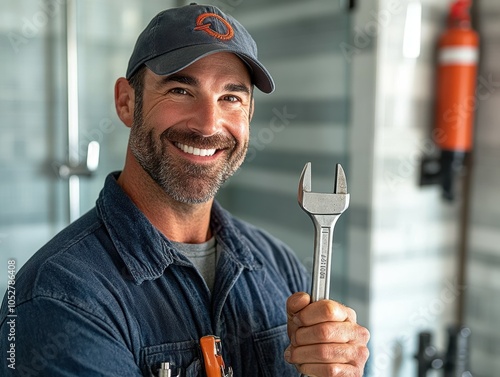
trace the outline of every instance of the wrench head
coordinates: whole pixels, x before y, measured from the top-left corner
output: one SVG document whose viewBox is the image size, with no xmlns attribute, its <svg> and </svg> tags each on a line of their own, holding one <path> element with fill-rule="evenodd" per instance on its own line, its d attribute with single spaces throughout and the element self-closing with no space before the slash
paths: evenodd
<svg viewBox="0 0 500 377">
<path fill-rule="evenodd" d="M 299 181 L 298 194 L 298 200 L 299 204 L 304 211 L 312 215 L 319 214 L 328 215 L 341 214 L 346 210 L 349 204 L 349 199 L 350 195 L 347 192 L 347 185 L 345 173 L 340 163 L 336 165 L 336 177 L 335 177 L 333 193 L 318 193 L 312 192 L 311 177 L 311 163 L 308 161 L 303 170 Z"/>
</svg>

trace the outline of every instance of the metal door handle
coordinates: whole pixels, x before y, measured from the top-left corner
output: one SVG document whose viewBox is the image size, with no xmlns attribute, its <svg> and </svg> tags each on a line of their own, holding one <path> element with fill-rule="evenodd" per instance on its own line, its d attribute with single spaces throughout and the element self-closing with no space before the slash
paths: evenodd
<svg viewBox="0 0 500 377">
<path fill-rule="evenodd" d="M 72 176 L 91 176 L 93 172 L 97 170 L 99 162 L 100 145 L 97 141 L 93 141 L 88 144 L 87 151 L 87 156 L 85 162 L 79 164 L 75 166 L 71 166 L 71 164 L 64 164 L 60 165 L 58 169 L 58 173 L 59 177 L 64 179 L 68 179 Z"/>
</svg>

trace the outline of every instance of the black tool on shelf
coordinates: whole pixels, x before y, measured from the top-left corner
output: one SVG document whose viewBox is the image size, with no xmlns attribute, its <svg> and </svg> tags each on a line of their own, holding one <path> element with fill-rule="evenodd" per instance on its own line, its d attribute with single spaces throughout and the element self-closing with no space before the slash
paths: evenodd
<svg viewBox="0 0 500 377">
<path fill-rule="evenodd" d="M 448 330 L 448 343 L 446 352 L 440 354 L 437 349 L 432 343 L 432 334 L 429 332 L 423 332 L 419 333 L 419 338 L 418 351 L 415 357 L 418 364 L 417 377 L 426 377 L 428 372 L 432 370 L 443 370 L 443 377 L 473 377 L 469 365 L 469 343 L 471 332 L 469 328 L 458 326 L 451 326 Z"/>
</svg>

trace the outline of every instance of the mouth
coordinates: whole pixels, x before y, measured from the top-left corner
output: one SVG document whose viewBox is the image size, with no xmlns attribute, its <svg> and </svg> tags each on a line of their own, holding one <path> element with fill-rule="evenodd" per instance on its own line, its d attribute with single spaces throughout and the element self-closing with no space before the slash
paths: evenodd
<svg viewBox="0 0 500 377">
<path fill-rule="evenodd" d="M 208 157 L 212 156 L 216 153 L 217 149 L 204 149 L 187 145 L 177 142 L 173 144 L 179 149 L 185 153 L 190 154 L 195 156 Z"/>
</svg>

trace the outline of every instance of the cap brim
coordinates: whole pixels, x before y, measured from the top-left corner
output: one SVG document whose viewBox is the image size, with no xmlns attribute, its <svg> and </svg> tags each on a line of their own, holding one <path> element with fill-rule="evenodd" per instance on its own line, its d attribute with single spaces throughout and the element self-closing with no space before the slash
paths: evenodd
<svg viewBox="0 0 500 377">
<path fill-rule="evenodd" d="M 270 93 L 274 91 L 275 86 L 272 77 L 266 69 L 260 62 L 245 54 L 228 48 L 219 44 L 204 44 L 185 47 L 156 57 L 145 62 L 145 65 L 156 74 L 161 75 L 169 75 L 177 72 L 185 68 L 200 59 L 211 54 L 219 52 L 230 52 L 235 54 L 249 66 L 251 75 L 254 85 L 264 93 Z"/>
</svg>

